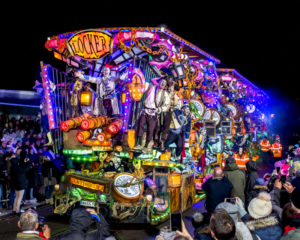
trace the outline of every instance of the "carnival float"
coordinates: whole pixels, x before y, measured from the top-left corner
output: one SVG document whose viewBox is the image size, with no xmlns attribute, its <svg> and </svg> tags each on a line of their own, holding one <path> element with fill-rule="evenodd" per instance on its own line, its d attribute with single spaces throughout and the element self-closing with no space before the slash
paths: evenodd
<svg viewBox="0 0 300 240">
<path fill-rule="evenodd" d="M 54 151 L 63 153 L 71 166 L 63 177 L 60 186 L 56 186 L 52 199 L 55 213 L 64 214 L 77 204 L 94 207 L 111 220 L 119 222 L 141 222 L 155 225 L 167 219 L 170 212 L 184 211 L 206 196 L 201 189 L 202 182 L 210 176 L 214 165 L 223 166 L 225 157 L 234 153 L 236 146 L 243 146 L 248 152 L 250 157 L 255 158 L 257 154 L 257 148 L 254 141 L 265 129 L 263 110 L 267 103 L 268 96 L 234 69 L 218 69 L 219 60 L 163 27 L 152 28 L 104 28 L 70 32 L 51 37 L 46 41 L 45 46 L 56 58 L 66 63 L 66 69 L 63 71 L 41 61 L 41 77 L 43 89 L 42 105 L 49 124 L 49 131 L 52 138 Z"/>
</svg>

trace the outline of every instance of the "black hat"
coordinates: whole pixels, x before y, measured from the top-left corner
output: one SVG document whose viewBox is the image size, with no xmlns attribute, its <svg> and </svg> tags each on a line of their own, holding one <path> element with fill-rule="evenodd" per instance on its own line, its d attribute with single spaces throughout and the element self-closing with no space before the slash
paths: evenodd
<svg viewBox="0 0 300 240">
<path fill-rule="evenodd" d="M 236 163 L 235 158 L 234 158 L 231 156 L 229 156 L 226 161 L 228 163 Z"/>
<path fill-rule="evenodd" d="M 300 209 L 300 189 L 296 188 L 295 188 L 292 193 L 291 196 L 291 197 L 292 202 L 296 208 Z"/>
</svg>

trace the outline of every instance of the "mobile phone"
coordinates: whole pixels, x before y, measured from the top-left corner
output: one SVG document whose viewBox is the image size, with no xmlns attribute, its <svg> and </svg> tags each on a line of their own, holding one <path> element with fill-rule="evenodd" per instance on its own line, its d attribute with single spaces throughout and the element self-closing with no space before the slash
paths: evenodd
<svg viewBox="0 0 300 240">
<path fill-rule="evenodd" d="M 276 167 L 277 173 L 281 172 L 280 171 L 280 167 Z"/>
<path fill-rule="evenodd" d="M 228 203 L 236 204 L 236 198 L 235 197 L 233 198 L 225 198 L 225 202 L 230 202 Z"/>
<path fill-rule="evenodd" d="M 171 230 L 174 231 L 179 230 L 177 231 L 182 231 L 182 214 L 179 212 L 173 212 L 175 213 L 171 213 L 171 217 L 170 222 L 171 220 Z"/>
<path fill-rule="evenodd" d="M 281 175 L 280 177 L 280 181 L 283 185 L 286 181 L 286 175 Z"/>
<path fill-rule="evenodd" d="M 44 221 L 44 217 L 39 217 L 38 221 L 39 219 L 39 227 L 41 227 L 41 228 L 45 225 Z"/>
</svg>

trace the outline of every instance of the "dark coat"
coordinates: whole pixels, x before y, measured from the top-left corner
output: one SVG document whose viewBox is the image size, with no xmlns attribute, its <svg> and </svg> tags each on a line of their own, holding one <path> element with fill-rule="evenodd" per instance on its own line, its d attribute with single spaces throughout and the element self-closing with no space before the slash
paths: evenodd
<svg viewBox="0 0 300 240">
<path fill-rule="evenodd" d="M 34 187 L 37 185 L 38 179 L 37 180 L 38 176 L 37 175 L 39 162 L 38 157 L 34 154 L 28 154 L 28 158 L 30 159 L 30 163 L 32 166 L 32 167 L 29 172 L 28 172 L 26 176 L 28 181 L 28 186 L 29 188 Z"/>
<path fill-rule="evenodd" d="M 44 185 L 47 186 L 51 185 L 55 185 L 57 182 L 56 180 L 59 175 L 59 173 L 53 161 L 51 160 L 46 161 L 46 159 L 42 165 L 42 174 L 44 178 Z"/>
<path fill-rule="evenodd" d="M 298 214 L 294 217 L 295 218 L 289 220 L 286 224 L 286 226 L 281 226 L 284 228 L 284 232 L 285 234 L 293 229 L 293 228 L 300 229 L 300 213 Z"/>
<path fill-rule="evenodd" d="M 281 237 L 283 232 L 282 231 L 279 220 L 278 216 L 274 214 L 272 214 L 268 216 L 263 218 L 257 219 L 254 220 L 249 218 L 246 222 L 247 227 L 258 236 L 259 236 L 261 240 L 280 240 Z M 245 215 L 242 219 L 244 220 L 246 216 Z M 247 213 L 248 217 L 250 216 Z"/>
<path fill-rule="evenodd" d="M 254 185 L 254 186 L 251 191 L 250 189 L 249 191 L 246 196 L 247 196 L 246 201 L 246 206 L 248 206 L 248 205 L 252 199 L 257 197 L 258 196 L 260 192 L 268 192 L 268 190 L 267 186 L 261 185 Z"/>
<path fill-rule="evenodd" d="M 292 185 L 297 188 L 300 188 L 300 177 L 295 177 L 291 182 Z"/>
<path fill-rule="evenodd" d="M 0 157 L 0 184 L 5 184 L 7 180 L 7 174 L 5 174 L 5 171 L 7 171 L 7 168 L 5 163 L 2 157 Z"/>
<path fill-rule="evenodd" d="M 239 197 L 245 204 L 245 192 L 244 194 L 246 182 L 245 174 L 241 171 L 236 163 L 227 163 L 223 170 L 225 177 L 227 177 L 230 182 L 232 183 L 233 187 L 232 193 L 232 197 Z"/>
<path fill-rule="evenodd" d="M 23 190 L 27 187 L 26 184 L 26 173 L 30 170 L 30 166 L 25 164 L 19 163 L 20 160 L 16 158 L 12 159 L 11 160 L 12 164 L 11 169 L 11 181 L 13 189 L 19 191 L 19 190 Z"/>
<path fill-rule="evenodd" d="M 93 219 L 90 213 L 89 213 L 83 208 L 79 208 L 73 210 L 70 220 L 70 225 L 69 230 L 68 232 L 57 237 L 56 240 L 102 240 L 109 236 L 110 235 L 109 230 L 109 226 L 105 219 L 102 215 L 98 216 L 100 217 L 100 221 L 97 225 L 97 230 L 92 232 L 88 233 L 87 232 L 90 226 L 93 222 Z"/>
<path fill-rule="evenodd" d="M 247 194 L 252 190 L 255 184 L 256 179 L 259 178 L 257 171 L 257 166 L 256 162 L 252 161 L 248 161 L 246 164 L 247 171 L 248 173 L 246 183 L 245 192 L 246 196 L 246 200 L 248 198 Z"/>
<path fill-rule="evenodd" d="M 211 231 L 208 225 L 206 224 L 196 229 L 195 230 L 194 235 L 194 239 L 197 240 L 213 240 L 213 239 L 211 235 Z"/>
<path fill-rule="evenodd" d="M 206 198 L 205 207 L 208 212 L 211 213 L 213 212 L 218 204 L 224 201 L 225 198 L 230 198 L 233 187 L 232 183 L 225 177 L 224 177 L 220 179 L 210 178 L 202 185 L 202 189 L 204 190 L 206 194 Z"/>
</svg>

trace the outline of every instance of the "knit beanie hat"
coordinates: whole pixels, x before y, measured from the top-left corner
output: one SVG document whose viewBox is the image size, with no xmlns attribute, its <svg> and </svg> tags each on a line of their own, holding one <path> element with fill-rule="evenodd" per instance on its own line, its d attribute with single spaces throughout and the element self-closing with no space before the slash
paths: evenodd
<svg viewBox="0 0 300 240">
<path fill-rule="evenodd" d="M 231 156 L 229 156 L 226 161 L 228 163 L 236 163 L 235 159 Z"/>
<path fill-rule="evenodd" d="M 292 203 L 293 203 L 296 208 L 300 209 L 300 189 L 295 188 L 292 193 L 291 196 Z"/>
<path fill-rule="evenodd" d="M 238 222 L 238 206 L 237 204 L 233 204 L 228 202 L 223 202 L 219 204 L 218 204 L 216 208 L 217 209 L 224 209 L 231 217 L 235 223 Z"/>
<path fill-rule="evenodd" d="M 271 197 L 269 193 L 265 192 L 261 192 L 257 197 L 251 200 L 248 207 L 248 211 L 252 218 L 257 219 L 265 217 L 271 214 L 272 210 Z"/>
<path fill-rule="evenodd" d="M 255 181 L 255 185 L 264 185 L 265 183 L 264 179 L 262 178 L 257 178 Z"/>
<path fill-rule="evenodd" d="M 204 216 L 203 216 L 201 212 L 197 212 L 193 214 L 192 219 L 192 224 L 195 229 L 203 225 Z"/>
</svg>

